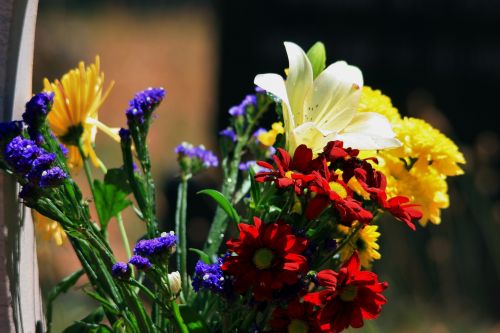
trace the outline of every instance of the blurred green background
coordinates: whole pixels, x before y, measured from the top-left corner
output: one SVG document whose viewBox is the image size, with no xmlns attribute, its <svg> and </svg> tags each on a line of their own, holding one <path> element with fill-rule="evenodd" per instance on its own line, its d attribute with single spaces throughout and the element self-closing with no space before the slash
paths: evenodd
<svg viewBox="0 0 500 333">
<path fill-rule="evenodd" d="M 151 132 L 151 145 L 155 178 L 158 184 L 159 212 L 168 228 L 172 214 L 171 205 L 177 169 L 173 149 L 182 140 L 215 148 L 217 130 L 226 126 L 227 109 L 252 89 L 253 75 L 265 72 L 280 72 L 287 64 L 282 41 L 291 39 L 306 48 L 317 40 L 325 42 L 330 63 L 341 58 L 360 67 L 367 83 L 389 95 L 402 114 L 424 118 L 460 144 L 467 160 L 466 175 L 449 179 L 451 207 L 443 212 L 443 222 L 410 232 L 401 224 L 382 222 L 381 251 L 383 259 L 374 265 L 374 270 L 391 284 L 387 294 L 389 301 L 378 320 L 367 324 L 360 332 L 410 332 L 421 333 L 500 332 L 500 267 L 499 126 L 492 116 L 498 112 L 497 94 L 500 87 L 500 37 L 493 12 L 500 10 L 500 6 L 484 1 L 446 1 L 439 5 L 431 1 L 297 1 L 83 1 L 41 0 L 37 25 L 34 72 L 34 92 L 42 89 L 42 78 L 57 79 L 81 60 L 90 63 L 98 53 L 107 82 L 114 80 L 116 85 L 100 113 L 100 120 L 109 125 L 119 127 L 125 124 L 124 110 L 133 93 L 149 86 L 164 86 L 168 92 Z M 77 269 L 78 264 L 69 246 L 58 247 L 49 242 L 38 240 L 39 265 L 44 295 L 61 278 Z M 55 332 L 86 315 L 93 304 L 77 287 L 56 302 Z M 207 214 L 192 214 L 189 223 L 189 239 L 193 245 L 201 243 L 209 225 L 211 207 L 198 197 L 194 203 L 196 210 L 205 210 Z M 97 151 L 108 166 L 120 166 L 119 149 L 113 141 L 98 133 Z M 130 213 L 125 220 L 133 243 L 143 232 L 142 224 Z M 197 181 L 199 187 L 216 185 L 221 175 L 209 173 Z M 116 231 L 110 233 L 118 259 L 126 259 Z"/>
</svg>

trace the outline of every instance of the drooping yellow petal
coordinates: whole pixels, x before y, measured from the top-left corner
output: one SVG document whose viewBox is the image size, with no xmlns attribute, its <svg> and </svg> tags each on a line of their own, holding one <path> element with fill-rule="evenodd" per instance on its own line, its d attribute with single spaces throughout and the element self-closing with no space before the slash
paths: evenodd
<svg viewBox="0 0 500 333">
<path fill-rule="evenodd" d="M 47 240 L 52 240 L 59 246 L 63 245 L 67 238 L 67 236 L 63 229 L 58 222 L 50 219 L 39 213 L 35 210 L 31 210 L 34 223 L 35 223 L 35 229 L 37 233 L 42 239 Z"/>
</svg>

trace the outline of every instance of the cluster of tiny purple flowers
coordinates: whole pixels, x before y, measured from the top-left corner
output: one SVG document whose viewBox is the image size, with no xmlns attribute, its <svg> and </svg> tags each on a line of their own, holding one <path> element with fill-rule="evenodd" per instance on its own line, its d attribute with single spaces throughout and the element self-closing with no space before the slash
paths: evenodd
<svg viewBox="0 0 500 333">
<path fill-rule="evenodd" d="M 219 162 L 217 156 L 211 151 L 205 148 L 203 145 L 195 146 L 185 142 L 183 142 L 175 148 L 175 152 L 178 154 L 179 158 L 185 157 L 189 158 L 193 161 L 197 161 L 201 163 L 205 168 L 213 167 L 217 167 Z"/>
<path fill-rule="evenodd" d="M 39 144 L 43 143 L 43 138 L 39 130 L 46 118 L 52 106 L 54 97 L 54 92 L 43 92 L 33 96 L 30 100 L 26 105 L 26 109 L 22 116 L 24 121 L 27 126 L 27 130 L 30 137 L 34 141 Z"/>
<path fill-rule="evenodd" d="M 165 96 L 165 90 L 162 88 L 153 88 L 149 88 L 139 92 L 135 95 L 133 99 L 129 101 L 129 107 L 126 111 L 127 120 L 129 125 L 134 124 L 143 124 L 151 115 L 153 111 L 162 101 Z"/>
<path fill-rule="evenodd" d="M 197 292 L 204 289 L 209 290 L 216 293 L 223 293 L 225 286 L 225 280 L 223 272 L 221 267 L 224 262 L 224 258 L 218 258 L 218 262 L 211 264 L 207 264 L 200 260 L 196 264 L 192 282 L 193 289 Z"/>
<path fill-rule="evenodd" d="M 177 243 L 177 236 L 172 232 L 169 233 L 163 232 L 160 237 L 149 239 L 144 239 L 137 242 L 133 251 L 134 255 L 129 259 L 128 263 L 118 262 L 112 266 L 111 271 L 115 278 L 124 279 L 128 279 L 130 276 L 129 263 L 140 270 L 147 270 L 151 268 L 153 264 L 151 260 L 158 258 L 162 258 L 171 254 L 175 251 L 175 247 Z"/>
<path fill-rule="evenodd" d="M 15 136 L 7 145 L 4 152 L 4 158 L 7 163 L 12 169 L 15 174 L 24 179 L 24 186 L 47 187 L 55 187 L 61 185 L 63 181 L 67 178 L 67 174 L 59 167 L 53 165 L 56 158 L 55 153 L 49 153 L 39 146 L 32 140 L 22 138 L 21 136 Z"/>
</svg>

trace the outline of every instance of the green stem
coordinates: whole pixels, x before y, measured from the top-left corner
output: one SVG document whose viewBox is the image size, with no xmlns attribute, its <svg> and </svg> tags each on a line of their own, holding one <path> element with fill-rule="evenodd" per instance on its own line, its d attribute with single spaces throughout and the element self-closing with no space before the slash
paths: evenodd
<svg viewBox="0 0 500 333">
<path fill-rule="evenodd" d="M 250 137 L 255 125 L 264 112 L 268 109 L 269 104 L 267 104 L 261 107 L 256 115 L 249 123 L 243 135 L 239 138 L 234 150 L 232 159 L 229 164 L 229 168 L 224 170 L 224 181 L 222 186 L 221 193 L 226 197 L 232 196 L 235 190 L 238 179 L 239 165 L 243 151 Z M 215 216 L 208 235 L 204 248 L 204 252 L 208 254 L 211 258 L 217 253 L 222 242 L 227 228 L 227 215 L 219 205 L 216 210 Z"/>
<path fill-rule="evenodd" d="M 189 333 L 189 331 L 181 315 L 178 304 L 176 303 L 175 299 L 171 301 L 171 305 L 175 323 L 180 333 Z"/>
<path fill-rule="evenodd" d="M 120 214 L 119 212 L 116 217 L 117 222 L 122 242 L 124 248 L 127 256 L 128 259 L 132 256 L 131 249 L 124 223 L 121 212 Z M 132 270 L 132 277 L 136 277 L 133 275 L 135 275 L 134 270 Z"/>
<path fill-rule="evenodd" d="M 187 248 L 186 225 L 187 199 L 188 185 L 188 181 L 191 175 L 182 175 L 180 184 L 179 184 L 177 196 L 177 202 L 175 218 L 176 228 L 176 234 L 178 238 L 178 241 L 176 253 L 176 257 L 179 270 L 181 277 L 182 288 L 181 290 L 182 298 L 186 301 L 189 294 L 189 288 L 187 268 Z"/>
</svg>

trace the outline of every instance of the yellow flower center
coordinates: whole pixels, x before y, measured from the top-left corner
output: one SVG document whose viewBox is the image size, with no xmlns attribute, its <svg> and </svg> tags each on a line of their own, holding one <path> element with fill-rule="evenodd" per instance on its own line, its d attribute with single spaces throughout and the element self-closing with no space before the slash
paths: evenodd
<svg viewBox="0 0 500 333">
<path fill-rule="evenodd" d="M 341 292 L 340 297 L 342 301 L 349 302 L 353 301 L 356 298 L 358 289 L 357 286 L 351 285 L 349 285 Z"/>
<path fill-rule="evenodd" d="M 288 326 L 288 333 L 308 333 L 309 331 L 309 327 L 305 321 L 297 319 L 293 319 Z"/>
<path fill-rule="evenodd" d="M 253 257 L 253 261 L 256 267 L 261 270 L 271 267 L 272 262 L 274 257 L 274 255 L 272 251 L 266 248 L 260 248 L 255 252 Z"/>
<path fill-rule="evenodd" d="M 329 182 L 329 186 L 332 191 L 336 193 L 343 199 L 347 197 L 347 192 L 343 185 L 339 184 L 341 183 L 336 182 L 332 181 L 334 182 Z"/>
<path fill-rule="evenodd" d="M 285 177 L 291 179 L 292 179 L 293 171 L 288 171 L 285 173 Z"/>
</svg>

